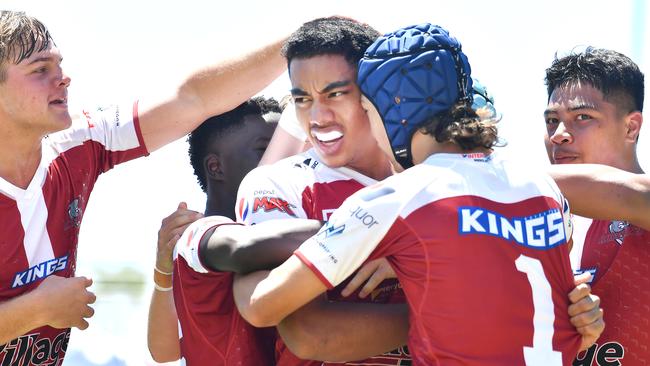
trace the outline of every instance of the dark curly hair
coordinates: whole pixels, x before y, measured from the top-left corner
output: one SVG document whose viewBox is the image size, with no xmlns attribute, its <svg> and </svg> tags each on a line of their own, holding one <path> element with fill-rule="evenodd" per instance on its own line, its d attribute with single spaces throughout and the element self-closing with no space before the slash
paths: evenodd
<svg viewBox="0 0 650 366">
<path fill-rule="evenodd" d="M 218 140 L 236 131 L 242 127 L 244 117 L 248 115 L 263 115 L 272 112 L 282 113 L 282 110 L 278 102 L 273 98 L 266 99 L 262 97 L 255 97 L 243 103 L 231 111 L 209 118 L 188 135 L 190 161 L 194 171 L 194 173 L 201 188 L 206 193 L 207 186 L 203 161 L 208 152 L 210 147 L 214 141 Z"/>
<path fill-rule="evenodd" d="M 35 18 L 27 15 L 23 12 L 19 12 L 2 10 L 0 13 L 0 82 L 3 82 L 6 76 L 2 65 L 9 61 L 17 64 L 28 58 L 33 54 L 46 50 L 54 43 L 50 34 L 44 24 Z"/>
<path fill-rule="evenodd" d="M 545 80 L 549 99 L 556 88 L 579 82 L 585 82 L 602 92 L 605 99 L 617 105 L 620 111 L 626 113 L 637 111 L 642 112 L 644 99 L 644 76 L 637 65 L 628 57 L 616 51 L 589 47 L 581 52 L 575 52 L 560 58 L 556 57 L 552 64 L 546 71 L 546 76 Z"/>
<path fill-rule="evenodd" d="M 446 111 L 439 113 L 432 119 L 430 123 L 420 129 L 427 134 L 432 135 L 438 143 L 448 142 L 452 142 L 460 146 L 462 150 L 469 151 L 479 148 L 483 148 L 490 149 L 498 144 L 498 136 L 495 124 L 498 120 L 490 119 L 482 119 L 472 107 L 470 102 L 466 101 L 460 101 Z"/>
<path fill-rule="evenodd" d="M 363 56 L 367 48 L 379 37 L 380 33 L 368 25 L 356 21 L 352 19 L 338 16 L 314 19 L 304 24 L 290 36 L 283 46 L 282 51 L 289 65 L 294 58 L 308 58 L 321 55 L 333 54 L 343 56 L 349 64 L 356 69 L 359 61 Z"/>
</svg>

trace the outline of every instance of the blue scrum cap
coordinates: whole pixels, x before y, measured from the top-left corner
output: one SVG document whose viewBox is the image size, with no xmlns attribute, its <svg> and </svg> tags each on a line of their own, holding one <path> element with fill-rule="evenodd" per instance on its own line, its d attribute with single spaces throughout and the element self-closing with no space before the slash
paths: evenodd
<svg viewBox="0 0 650 366">
<path fill-rule="evenodd" d="M 394 154 L 398 162 L 405 168 L 413 166 L 410 148 L 411 137 L 416 130 L 427 123 L 436 115 L 447 110 L 461 99 L 472 101 L 472 91 L 471 70 L 466 56 L 462 51 L 460 42 L 439 26 L 426 23 L 403 28 L 380 37 L 366 50 L 364 57 L 360 60 L 358 70 L 358 84 L 363 94 L 373 103 L 382 119 Z"/>
</svg>

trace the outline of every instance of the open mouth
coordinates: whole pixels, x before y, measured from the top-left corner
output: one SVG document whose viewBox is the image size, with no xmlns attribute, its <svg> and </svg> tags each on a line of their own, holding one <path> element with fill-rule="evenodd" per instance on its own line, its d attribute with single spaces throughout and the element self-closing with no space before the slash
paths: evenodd
<svg viewBox="0 0 650 366">
<path fill-rule="evenodd" d="M 324 143 L 329 143 L 334 142 L 342 138 L 343 137 L 343 133 L 339 132 L 341 131 L 334 130 L 326 132 L 314 131 L 312 129 L 312 136 L 314 136 L 319 142 Z"/>
</svg>

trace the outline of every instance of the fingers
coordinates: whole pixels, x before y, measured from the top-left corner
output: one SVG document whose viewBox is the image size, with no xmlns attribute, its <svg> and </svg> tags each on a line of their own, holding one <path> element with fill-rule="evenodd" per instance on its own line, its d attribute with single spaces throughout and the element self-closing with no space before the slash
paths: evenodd
<svg viewBox="0 0 650 366">
<path fill-rule="evenodd" d="M 591 288 L 588 284 L 584 283 L 581 283 L 576 286 L 569 294 L 569 298 L 572 304 L 574 304 L 578 302 L 582 299 L 589 297 L 591 294 Z"/>
<path fill-rule="evenodd" d="M 586 326 L 577 328 L 578 332 L 582 335 L 582 339 L 580 351 L 586 350 L 588 348 L 597 341 L 600 335 L 604 331 L 605 325 L 604 319 L 600 318 L 599 320 L 593 323 Z"/>
<path fill-rule="evenodd" d="M 379 265 L 379 261 L 371 261 L 362 267 L 348 284 L 341 292 L 342 296 L 346 297 L 350 295 L 366 281 L 376 270 Z"/>
<path fill-rule="evenodd" d="M 366 283 L 360 292 L 359 295 L 360 298 L 364 298 L 373 292 L 374 290 L 384 279 L 388 278 L 386 272 L 383 267 L 379 267 L 377 271 L 374 272 L 370 278 Z"/>
<path fill-rule="evenodd" d="M 178 206 L 178 210 L 182 210 L 187 209 L 187 203 L 185 202 L 180 202 Z"/>
<path fill-rule="evenodd" d="M 77 328 L 81 330 L 84 330 L 88 328 L 89 327 L 89 323 L 83 318 L 80 318 L 79 321 L 72 325 L 72 326 Z"/>
<path fill-rule="evenodd" d="M 592 279 L 593 276 L 589 272 L 585 272 L 578 275 L 574 276 L 574 284 L 577 286 L 581 284 L 585 284 L 589 283 Z"/>
<path fill-rule="evenodd" d="M 357 273 L 340 294 L 343 296 L 348 296 L 363 284 L 366 283 L 359 293 L 359 298 L 364 298 L 369 294 L 384 280 L 390 278 L 395 278 L 396 276 L 388 261 L 384 258 L 380 258 L 366 263 Z"/>
</svg>

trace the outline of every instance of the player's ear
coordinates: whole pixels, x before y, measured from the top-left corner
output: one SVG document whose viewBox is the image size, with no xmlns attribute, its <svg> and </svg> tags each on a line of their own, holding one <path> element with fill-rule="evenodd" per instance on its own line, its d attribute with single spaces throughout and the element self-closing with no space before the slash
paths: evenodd
<svg viewBox="0 0 650 366">
<path fill-rule="evenodd" d="M 635 111 L 628 114 L 626 118 L 627 135 L 627 139 L 635 143 L 638 141 L 640 130 L 643 122 L 643 118 L 642 113 L 638 111 Z"/>
<path fill-rule="evenodd" d="M 204 169 L 208 178 L 211 180 L 220 181 L 224 181 L 224 176 L 222 162 L 217 154 L 208 154 L 204 159 L 203 163 L 204 165 Z"/>
</svg>

